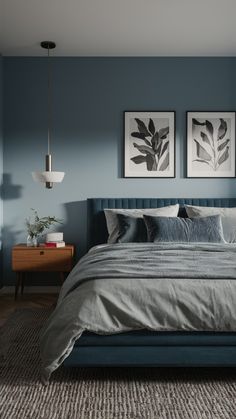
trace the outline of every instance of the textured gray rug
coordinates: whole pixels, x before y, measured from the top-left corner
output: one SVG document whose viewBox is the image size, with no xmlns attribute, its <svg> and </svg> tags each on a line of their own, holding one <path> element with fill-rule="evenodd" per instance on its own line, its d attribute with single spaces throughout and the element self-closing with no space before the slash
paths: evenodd
<svg viewBox="0 0 236 419">
<path fill-rule="evenodd" d="M 43 386 L 39 379 L 39 360 L 38 341 L 39 331 L 49 314 L 49 310 L 43 309 L 27 309 L 16 311 L 1 330 L 0 355 L 0 419 L 24 419 L 28 418 L 41 419 L 206 419 L 214 418 L 225 419 L 236 419 L 236 369 L 140 369 L 136 368 L 124 369 L 68 369 L 60 368 L 54 375 L 47 387 Z"/>
</svg>

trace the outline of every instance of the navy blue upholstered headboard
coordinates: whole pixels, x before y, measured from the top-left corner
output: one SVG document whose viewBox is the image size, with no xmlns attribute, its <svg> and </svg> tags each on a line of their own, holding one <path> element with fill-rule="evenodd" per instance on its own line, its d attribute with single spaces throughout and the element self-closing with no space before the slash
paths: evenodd
<svg viewBox="0 0 236 419">
<path fill-rule="evenodd" d="M 129 209 L 140 208 L 156 208 L 179 203 L 180 205 L 180 209 L 179 216 L 187 216 L 184 208 L 184 204 L 214 207 L 236 207 L 236 198 L 208 199 L 203 198 L 201 199 L 193 198 L 195 199 L 188 198 L 186 199 L 178 198 L 116 198 L 89 198 L 88 201 L 88 249 L 95 245 L 107 242 L 108 235 L 106 225 L 105 215 L 103 210 L 106 208 L 125 208 Z"/>
</svg>

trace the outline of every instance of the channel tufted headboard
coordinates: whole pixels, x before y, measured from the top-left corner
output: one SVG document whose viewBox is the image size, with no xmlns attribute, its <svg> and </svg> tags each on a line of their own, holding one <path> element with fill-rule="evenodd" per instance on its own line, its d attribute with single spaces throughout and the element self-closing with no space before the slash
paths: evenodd
<svg viewBox="0 0 236 419">
<path fill-rule="evenodd" d="M 180 207 L 179 216 L 186 217 L 186 213 L 183 205 L 192 205 L 214 207 L 236 207 L 236 198 L 208 198 L 210 199 L 202 198 L 199 199 L 195 198 L 186 198 L 188 199 L 180 198 L 90 198 L 87 200 L 88 218 L 88 249 L 98 244 L 106 243 L 108 236 L 104 211 L 105 208 L 124 208 L 128 209 L 141 208 L 156 208 L 179 203 Z"/>
</svg>

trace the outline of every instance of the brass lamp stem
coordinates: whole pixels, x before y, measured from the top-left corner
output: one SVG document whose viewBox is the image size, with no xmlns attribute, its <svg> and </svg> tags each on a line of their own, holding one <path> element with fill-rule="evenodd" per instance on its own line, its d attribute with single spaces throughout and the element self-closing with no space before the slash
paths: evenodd
<svg viewBox="0 0 236 419">
<path fill-rule="evenodd" d="M 53 42 L 49 41 L 45 41 L 41 42 L 42 49 L 43 48 L 47 49 L 47 54 L 48 60 L 47 58 L 48 70 L 48 84 L 47 82 L 48 88 L 48 134 L 47 138 L 48 148 L 48 153 L 46 156 L 46 171 L 52 171 L 52 157 L 50 153 L 51 149 L 51 143 L 50 145 L 51 139 L 51 116 L 52 112 L 51 107 L 52 109 L 51 96 L 51 78 L 50 57 L 50 50 L 55 48 L 56 46 L 57 45 Z M 45 184 L 46 188 L 50 189 L 54 186 L 52 182 L 46 182 Z"/>
<path fill-rule="evenodd" d="M 49 54 L 50 50 L 55 48 L 56 44 L 51 41 L 44 41 L 40 43 L 43 48 L 47 49 L 48 61 L 48 123 L 47 142 L 48 148 L 47 153 L 45 157 L 45 163 L 46 169 L 41 172 L 32 172 L 33 179 L 40 182 L 44 183 L 47 189 L 52 189 L 54 183 L 61 183 L 64 177 L 65 173 L 60 171 L 53 171 L 52 166 L 51 143 L 51 121 L 52 117 L 51 88 L 51 74 Z"/>
<path fill-rule="evenodd" d="M 46 171 L 47 171 L 51 172 L 52 170 L 52 158 L 51 154 L 47 154 L 45 157 Z M 45 184 L 46 188 L 51 189 L 53 187 L 53 183 L 49 182 L 46 182 Z"/>
</svg>

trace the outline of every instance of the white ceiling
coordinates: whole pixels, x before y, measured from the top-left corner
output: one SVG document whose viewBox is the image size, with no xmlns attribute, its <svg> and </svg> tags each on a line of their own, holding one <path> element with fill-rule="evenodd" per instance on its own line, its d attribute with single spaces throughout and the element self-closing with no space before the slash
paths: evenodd
<svg viewBox="0 0 236 419">
<path fill-rule="evenodd" d="M 231 56 L 236 55 L 236 0 L 0 0 L 0 26 L 1 30 L 0 39 L 0 51 L 3 55 L 12 56 L 29 56 L 46 55 L 39 45 L 41 40 L 54 40 L 58 45 L 53 55 L 64 56 Z"/>
</svg>

